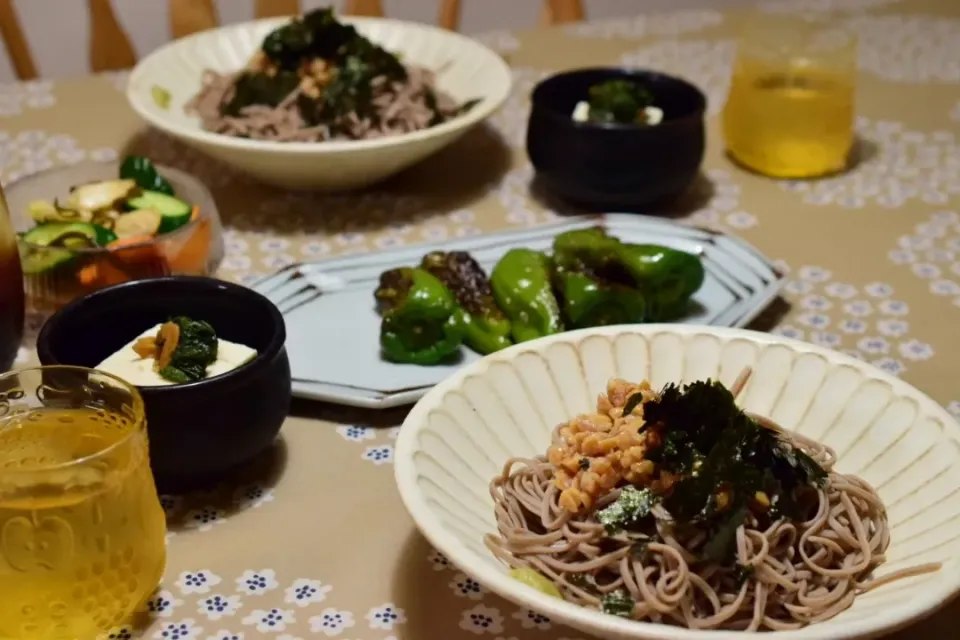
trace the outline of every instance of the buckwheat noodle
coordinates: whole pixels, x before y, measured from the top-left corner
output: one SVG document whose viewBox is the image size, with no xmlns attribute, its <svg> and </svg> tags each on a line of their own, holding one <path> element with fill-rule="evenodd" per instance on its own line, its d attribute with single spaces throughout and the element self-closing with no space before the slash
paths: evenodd
<svg viewBox="0 0 960 640">
<path fill-rule="evenodd" d="M 885 508 L 876 491 L 864 479 L 834 471 L 835 452 L 825 445 L 783 429 L 767 418 L 750 414 L 763 426 L 778 431 L 790 444 L 806 452 L 828 472 L 828 483 L 818 491 L 818 503 L 805 522 L 793 522 L 782 519 L 762 530 L 753 515 L 736 530 L 737 564 L 754 568 L 747 579 L 738 581 L 731 569 L 696 559 L 707 538 L 704 532 L 679 533 L 672 526 L 670 515 L 659 505 L 652 510 L 659 541 L 649 543 L 641 559 L 631 554 L 631 541 L 625 534 L 609 535 L 594 513 L 617 500 L 619 488 L 601 498 L 591 511 L 574 515 L 557 504 L 560 491 L 553 483 L 553 466 L 543 457 L 510 459 L 490 485 L 499 535 L 487 535 L 485 542 L 494 555 L 513 568 L 530 567 L 554 583 L 569 602 L 600 609 L 602 595 L 624 588 L 635 601 L 632 619 L 675 624 L 693 629 L 758 630 L 792 630 L 831 618 L 851 606 L 857 595 L 893 581 L 939 570 L 940 563 L 921 564 L 873 579 L 872 570 L 882 563 L 891 538 Z M 751 371 L 745 370 L 730 389 L 736 396 L 743 388 Z"/>
<path fill-rule="evenodd" d="M 397 135 L 428 128 L 437 114 L 448 117 L 457 111 L 458 106 L 455 100 L 435 86 L 435 75 L 432 71 L 406 64 L 407 76 L 404 81 L 391 81 L 384 77 L 375 78 L 372 85 L 371 114 L 367 117 L 351 111 L 338 121 L 335 130 L 326 125 L 310 126 L 306 124 L 297 105 L 300 88 L 295 89 L 278 106 L 252 105 L 242 108 L 238 116 L 223 115 L 221 110 L 233 97 L 237 80 L 241 73 L 223 74 L 210 70 L 204 72 L 201 90 L 186 105 L 186 112 L 199 116 L 203 129 L 219 134 L 261 140 L 298 142 L 310 142 L 340 139 L 350 140 L 369 139 Z"/>
</svg>

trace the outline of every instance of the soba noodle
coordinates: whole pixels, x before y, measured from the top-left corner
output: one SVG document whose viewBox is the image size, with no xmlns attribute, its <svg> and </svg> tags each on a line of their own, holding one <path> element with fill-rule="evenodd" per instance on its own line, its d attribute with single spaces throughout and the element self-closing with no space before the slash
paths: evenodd
<svg viewBox="0 0 960 640">
<path fill-rule="evenodd" d="M 263 140 L 308 142 L 341 139 L 370 139 L 402 134 L 427 128 L 433 124 L 438 113 L 444 118 L 455 115 L 460 108 L 452 98 L 436 88 L 434 72 L 406 64 L 407 76 L 404 81 L 390 81 L 384 77 L 375 79 L 372 86 L 371 114 L 363 117 L 354 110 L 338 120 L 336 128 L 327 125 L 307 126 L 297 104 L 302 88 L 294 89 L 278 106 L 250 105 L 242 108 L 238 116 L 223 115 L 222 108 L 233 98 L 236 82 L 243 72 L 223 74 L 208 70 L 204 73 L 201 90 L 186 106 L 187 111 L 198 116 L 205 130 L 231 136 Z"/>
<path fill-rule="evenodd" d="M 637 537 L 622 529 L 613 534 L 597 519 L 597 512 L 617 501 L 622 485 L 601 497 L 593 507 L 575 515 L 560 505 L 560 490 L 553 481 L 558 469 L 544 458 L 509 460 L 490 486 L 500 535 L 489 535 L 485 542 L 494 554 L 511 567 L 534 569 L 557 587 L 565 599 L 584 606 L 602 609 L 604 597 L 619 590 L 633 600 L 631 619 L 677 624 L 693 629 L 788 630 L 829 619 L 850 606 L 858 594 L 894 580 L 940 569 L 939 563 L 917 566 L 874 579 L 871 572 L 882 563 L 891 538 L 885 508 L 876 491 L 864 479 L 833 470 L 837 455 L 828 446 L 783 430 L 769 419 L 751 415 L 761 426 L 777 431 L 787 444 L 806 453 L 827 472 L 827 482 L 816 489 L 817 500 L 804 521 L 777 520 L 763 527 L 752 513 L 736 531 L 736 567 L 699 559 L 708 535 L 695 527 L 678 527 L 662 505 L 652 507 L 655 533 L 637 554 Z M 743 374 L 731 389 L 736 396 L 747 380 Z M 561 424 L 554 433 L 555 444 L 560 437 Z"/>
</svg>

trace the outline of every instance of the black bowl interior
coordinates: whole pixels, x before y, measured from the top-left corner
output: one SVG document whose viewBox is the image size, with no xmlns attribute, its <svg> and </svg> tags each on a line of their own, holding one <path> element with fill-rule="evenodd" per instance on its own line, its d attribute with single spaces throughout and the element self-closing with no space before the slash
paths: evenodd
<svg viewBox="0 0 960 640">
<path fill-rule="evenodd" d="M 693 117 L 701 118 L 706 108 L 706 97 L 697 87 L 681 79 L 654 71 L 611 68 L 587 68 L 560 73 L 546 79 L 535 88 L 532 97 L 533 107 L 555 115 L 558 119 L 575 127 L 613 128 L 643 130 L 651 128 L 639 125 L 579 123 L 572 120 L 571 115 L 577 103 L 588 99 L 590 87 L 610 80 L 621 79 L 634 81 L 648 89 L 653 94 L 653 104 L 664 111 L 664 120 L 657 127 L 668 126 L 670 122 Z"/>
<path fill-rule="evenodd" d="M 94 367 L 152 326 L 180 315 L 209 322 L 216 330 L 219 338 L 252 347 L 262 355 L 284 343 L 282 317 L 278 328 L 276 308 L 257 293 L 240 286 L 205 278 L 173 277 L 131 282 L 96 292 L 69 305 L 50 319 L 43 331 L 43 340 L 38 340 L 38 350 L 44 351 L 58 363 L 89 367 Z M 148 388 L 148 392 L 161 393 L 181 389 L 185 386 Z M 230 376 L 235 372 L 195 384 L 201 384 Z"/>
<path fill-rule="evenodd" d="M 94 367 L 149 328 L 179 314 L 206 321 L 215 328 L 220 338 L 256 349 L 259 354 L 250 362 L 225 374 L 184 385 L 139 387 L 146 408 L 151 460 L 156 482 L 161 491 L 177 491 L 211 484 L 271 446 L 287 414 L 290 400 L 290 370 L 285 348 L 285 329 L 282 315 L 268 299 L 244 287 L 212 279 L 180 276 L 130 282 L 93 293 L 67 305 L 48 320 L 39 334 L 37 348 L 41 363 Z"/>
</svg>

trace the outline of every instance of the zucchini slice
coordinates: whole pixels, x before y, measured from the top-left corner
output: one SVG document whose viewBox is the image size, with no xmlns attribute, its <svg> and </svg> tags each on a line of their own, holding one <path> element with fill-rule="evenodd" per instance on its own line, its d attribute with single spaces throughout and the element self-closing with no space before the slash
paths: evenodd
<svg viewBox="0 0 960 640">
<path fill-rule="evenodd" d="M 79 248 L 91 248 L 104 246 L 115 240 L 117 236 L 109 230 L 99 226 L 83 222 L 54 222 L 38 226 L 24 233 L 20 241 L 21 263 L 24 273 L 32 275 L 44 273 L 73 260 L 76 255 L 73 250 Z"/>
<path fill-rule="evenodd" d="M 42 247 L 85 248 L 102 247 L 117 239 L 117 235 L 108 229 L 93 224 L 82 222 L 55 222 L 37 226 L 25 233 L 22 239 L 29 244 Z"/>
<path fill-rule="evenodd" d="M 172 231 L 189 222 L 192 210 L 191 205 L 175 197 L 155 191 L 144 190 L 141 194 L 127 200 L 127 206 L 136 209 L 150 209 L 156 211 L 162 218 L 158 233 L 166 233 Z"/>
</svg>

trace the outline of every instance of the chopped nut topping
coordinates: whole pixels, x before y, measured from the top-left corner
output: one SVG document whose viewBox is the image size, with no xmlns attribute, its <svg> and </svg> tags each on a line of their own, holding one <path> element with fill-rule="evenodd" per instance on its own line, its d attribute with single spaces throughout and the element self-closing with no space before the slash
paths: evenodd
<svg viewBox="0 0 960 640">
<path fill-rule="evenodd" d="M 157 340 L 156 336 L 151 336 L 138 339 L 132 348 L 141 359 L 156 358 L 157 348 Z"/>
<path fill-rule="evenodd" d="M 180 326 L 172 322 L 168 322 L 161 325 L 156 337 L 157 349 L 156 363 L 155 367 L 158 372 L 168 366 L 179 343 L 180 335 Z"/>
</svg>

